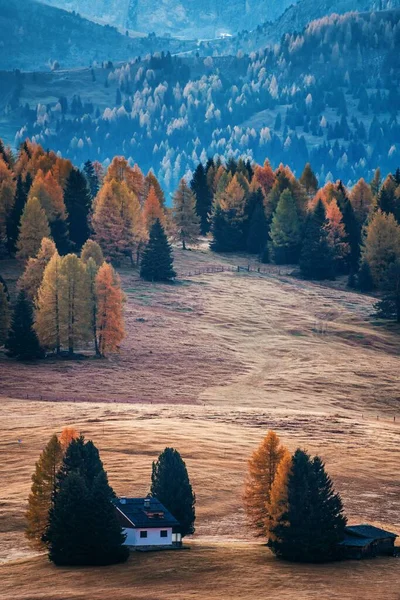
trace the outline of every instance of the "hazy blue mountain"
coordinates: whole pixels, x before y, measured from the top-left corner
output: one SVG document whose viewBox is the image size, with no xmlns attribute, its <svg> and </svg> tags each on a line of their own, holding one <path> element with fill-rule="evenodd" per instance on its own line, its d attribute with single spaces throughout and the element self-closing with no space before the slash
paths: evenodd
<svg viewBox="0 0 400 600">
<path fill-rule="evenodd" d="M 171 39 L 143 36 L 126 36 L 110 25 L 102 26 L 73 13 L 29 0 L 0 0 L 0 69 L 11 70 L 16 68 L 24 70 L 47 70 L 51 67 L 66 68 L 89 65 L 94 61 L 126 61 L 136 56 L 162 50 L 175 52 L 188 49 L 188 43 Z"/>
<path fill-rule="evenodd" d="M 259 22 L 251 32 L 245 25 L 236 36 L 229 39 L 217 40 L 203 45 L 203 51 L 207 44 L 210 48 L 209 53 L 228 54 L 235 53 L 240 50 L 248 52 L 262 48 L 268 44 L 278 42 L 286 33 L 301 32 L 310 21 L 334 14 L 343 14 L 354 11 L 359 12 L 365 12 L 385 10 L 400 7 L 400 0 L 301 0 L 293 2 L 279 17 L 276 21 Z"/>
<path fill-rule="evenodd" d="M 243 28 L 252 29 L 259 24 L 269 20 L 274 20 L 282 14 L 284 10 L 297 0 L 230 0 L 230 2 L 221 2 L 217 0 L 153 0 L 99 0 L 95 2 L 88 0 L 41 0 L 49 4 L 70 10 L 74 10 L 87 17 L 121 27 L 146 32 L 155 32 L 159 35 L 166 33 L 188 37 L 208 38 L 217 36 L 222 33 L 235 33 Z"/>
<path fill-rule="evenodd" d="M 299 174 L 309 160 L 321 182 L 339 178 L 348 183 L 363 177 L 370 180 L 376 167 L 380 166 L 383 174 L 394 171 L 400 162 L 400 57 L 399 52 L 400 10 L 372 13 L 350 13 L 342 16 L 332 15 L 310 23 L 302 33 L 285 35 L 279 44 L 247 55 L 214 57 L 155 55 L 123 65 L 107 66 L 61 72 L 21 75 L 17 73 L 0 74 L 0 137 L 17 145 L 29 136 L 48 148 L 58 150 L 76 164 L 82 164 L 89 158 L 107 163 L 115 154 L 123 154 L 133 162 L 139 162 L 144 171 L 153 168 L 167 193 L 175 189 L 181 177 L 196 167 L 199 161 L 215 155 L 243 157 L 262 163 L 267 157 L 275 167 L 281 162 L 288 164 Z"/>
</svg>

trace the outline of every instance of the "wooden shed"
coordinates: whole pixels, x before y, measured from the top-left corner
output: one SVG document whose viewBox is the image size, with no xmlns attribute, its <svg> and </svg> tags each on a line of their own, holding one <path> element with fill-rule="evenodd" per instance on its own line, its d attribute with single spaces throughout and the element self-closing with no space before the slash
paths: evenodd
<svg viewBox="0 0 400 600">
<path fill-rule="evenodd" d="M 343 554 L 345 558 L 355 559 L 368 558 L 378 556 L 393 556 L 395 553 L 395 541 L 398 535 L 373 526 L 364 524 L 360 525 L 347 526 L 345 530 L 345 538 L 340 544 L 343 550 Z"/>
</svg>

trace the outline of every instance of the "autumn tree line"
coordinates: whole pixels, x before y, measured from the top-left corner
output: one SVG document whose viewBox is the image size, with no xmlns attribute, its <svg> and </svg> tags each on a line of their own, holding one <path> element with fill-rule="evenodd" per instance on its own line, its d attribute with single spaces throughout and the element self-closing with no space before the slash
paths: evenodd
<svg viewBox="0 0 400 600">
<path fill-rule="evenodd" d="M 33 548 L 47 551 L 49 560 L 57 565 L 103 565 L 124 562 L 129 556 L 128 548 L 123 545 L 126 537 L 118 518 L 114 503 L 117 497 L 109 482 L 98 449 L 91 440 L 87 440 L 72 427 L 67 427 L 58 435 L 54 434 L 43 449 L 35 466 L 26 514 L 26 535 Z M 192 488 L 186 466 L 179 452 L 172 448 L 166 448 L 152 464 L 149 494 L 157 498 L 170 512 L 178 520 L 182 537 L 194 532 L 196 498 Z"/>
<path fill-rule="evenodd" d="M 347 274 L 350 286 L 366 291 L 377 291 L 382 294 L 376 310 L 380 317 L 400 319 L 400 169 L 382 180 L 378 169 L 370 184 L 360 179 L 350 191 L 340 181 L 319 187 L 317 178 L 308 163 L 299 179 L 284 164 L 273 170 L 268 160 L 262 165 L 230 159 L 224 164 L 220 159 L 199 163 L 190 181 L 182 179 L 174 195 L 172 208 L 167 207 L 163 190 L 152 170 L 145 176 L 137 165 L 132 166 L 122 157 L 115 157 L 105 172 L 100 163 L 86 162 L 82 170 L 75 167 L 67 160 L 26 140 L 16 156 L 0 142 L 0 257 L 16 257 L 26 268 L 18 283 L 19 295 L 12 315 L 7 288 L 0 280 L 0 344 L 7 344 L 9 355 L 21 358 L 36 357 L 48 352 L 74 354 L 77 349 L 91 345 L 98 357 L 117 350 L 124 336 L 123 313 L 123 295 L 115 268 L 127 263 L 138 268 L 142 278 L 153 282 L 173 280 L 175 276 L 171 240 L 185 248 L 197 245 L 200 236 L 209 236 L 211 249 L 216 252 L 246 251 L 266 262 L 297 265 L 303 278 L 321 280 Z"/>
</svg>

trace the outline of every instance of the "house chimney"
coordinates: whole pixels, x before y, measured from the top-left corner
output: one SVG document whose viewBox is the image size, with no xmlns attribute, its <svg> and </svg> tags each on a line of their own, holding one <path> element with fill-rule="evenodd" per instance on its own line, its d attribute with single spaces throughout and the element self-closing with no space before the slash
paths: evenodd
<svg viewBox="0 0 400 600">
<path fill-rule="evenodd" d="M 120 504 L 124 504 L 122 505 L 126 504 L 126 497 L 121 497 L 120 500 Z"/>
<path fill-rule="evenodd" d="M 149 509 L 150 507 L 150 500 L 151 500 L 149 496 L 147 496 L 144 500 L 144 507 L 145 509 Z"/>
</svg>

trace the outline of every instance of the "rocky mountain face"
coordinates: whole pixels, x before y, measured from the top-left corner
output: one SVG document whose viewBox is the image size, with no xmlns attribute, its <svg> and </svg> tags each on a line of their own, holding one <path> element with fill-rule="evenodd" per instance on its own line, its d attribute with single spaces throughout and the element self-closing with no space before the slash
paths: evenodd
<svg viewBox="0 0 400 600">
<path fill-rule="evenodd" d="M 90 0 L 40 0 L 44 2 L 71 11 L 79 12 L 83 16 L 123 28 L 127 28 L 147 33 L 154 32 L 158 35 L 167 34 L 187 37 L 212 38 L 224 33 L 233 34 L 243 29 L 249 30 L 266 21 L 272 21 L 279 17 L 295 0 L 232 0 L 228 3 L 222 3 L 218 0 L 156 0 L 98 0 L 94 2 Z"/>
</svg>

